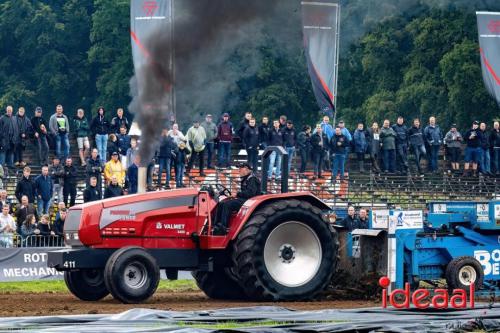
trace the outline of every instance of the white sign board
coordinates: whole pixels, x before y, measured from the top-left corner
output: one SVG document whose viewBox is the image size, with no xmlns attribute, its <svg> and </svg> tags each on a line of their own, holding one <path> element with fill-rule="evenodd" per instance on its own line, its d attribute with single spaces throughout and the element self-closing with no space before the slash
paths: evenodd
<svg viewBox="0 0 500 333">
<path fill-rule="evenodd" d="M 372 216 L 372 229 L 387 229 L 389 225 L 389 210 L 375 210 L 371 212 Z"/>
<path fill-rule="evenodd" d="M 443 203 L 436 203 L 434 204 L 433 205 L 433 213 L 446 213 L 447 211 L 447 204 Z"/>
<path fill-rule="evenodd" d="M 477 204 L 476 208 L 477 216 L 477 222 L 489 222 L 489 205 L 486 203 L 479 203 L 481 204 Z"/>
<path fill-rule="evenodd" d="M 499 220 L 500 218 L 500 204 L 496 204 L 498 205 L 495 205 L 494 212 L 495 220 Z"/>
<path fill-rule="evenodd" d="M 396 229 L 419 229 L 423 228 L 423 212 L 419 210 L 414 210 L 402 211 L 396 210 L 391 212 L 391 217 L 390 215 L 391 222 L 395 224 Z"/>
</svg>

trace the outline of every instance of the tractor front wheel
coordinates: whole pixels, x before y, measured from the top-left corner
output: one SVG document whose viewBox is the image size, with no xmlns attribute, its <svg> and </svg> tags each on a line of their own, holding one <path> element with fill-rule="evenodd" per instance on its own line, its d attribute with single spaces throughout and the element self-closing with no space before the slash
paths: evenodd
<svg viewBox="0 0 500 333">
<path fill-rule="evenodd" d="M 71 293 L 83 301 L 97 301 L 103 298 L 109 294 L 109 292 L 105 284 L 102 269 L 80 269 L 82 270 L 68 271 L 64 271 L 64 280 Z"/>
<path fill-rule="evenodd" d="M 113 297 L 124 303 L 140 303 L 151 297 L 157 289 L 160 279 L 160 271 L 155 259 L 145 249 L 138 247 L 127 247 L 117 250 L 108 260 L 104 272 L 104 279 L 107 287 Z"/>
<path fill-rule="evenodd" d="M 474 284 L 476 290 L 480 289 L 482 286 L 484 278 L 484 273 L 481 265 L 475 258 L 468 256 L 461 256 L 463 257 L 458 257 L 452 260 L 447 266 L 445 275 L 447 283 L 449 289 L 462 289 L 467 290 L 471 284 Z"/>
<path fill-rule="evenodd" d="M 237 237 L 233 253 L 233 259 L 240 285 L 250 299 L 257 300 L 284 300 L 289 301 L 311 299 L 326 288 L 330 281 L 337 264 L 338 246 L 338 241 L 336 232 L 330 228 L 320 209 L 305 201 L 295 200 L 280 200 L 265 206 L 254 213 Z"/>
</svg>

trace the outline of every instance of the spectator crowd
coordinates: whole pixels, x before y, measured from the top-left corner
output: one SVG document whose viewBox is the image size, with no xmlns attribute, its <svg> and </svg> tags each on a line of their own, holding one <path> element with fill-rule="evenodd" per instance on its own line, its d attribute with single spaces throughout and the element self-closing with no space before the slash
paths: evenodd
<svg viewBox="0 0 500 333">
<path fill-rule="evenodd" d="M 197 168 L 200 176 L 204 176 L 206 170 L 215 168 L 226 169 L 231 168 L 231 150 L 237 139 L 241 142 L 249 164 L 257 173 L 262 150 L 269 146 L 279 146 L 289 154 L 288 164 L 283 166 L 299 177 L 307 178 L 306 171 L 312 166 L 312 180 L 323 179 L 324 170 L 331 171 L 331 182 L 347 178 L 346 163 L 352 155 L 356 164 L 349 166 L 361 172 L 391 173 L 406 174 L 414 171 L 420 175 L 445 171 L 459 173 L 469 176 L 500 174 L 500 125 L 496 120 L 490 130 L 486 123 L 474 122 L 462 135 L 455 124 L 445 133 L 431 116 L 425 126 L 416 118 L 408 125 L 403 117 L 398 117 L 393 125 L 389 119 L 384 120 L 381 127 L 375 122 L 368 128 L 362 122 L 350 131 L 342 120 L 333 125 L 327 115 L 315 126 L 304 125 L 300 130 L 284 115 L 274 120 L 264 116 L 259 121 L 248 111 L 236 127 L 226 112 L 216 121 L 209 113 L 202 122 L 196 118 L 184 134 L 175 122 L 162 131 L 154 159 L 148 162 L 148 186 L 152 188 L 155 165 L 158 165 L 157 187 L 169 189 L 174 179 L 176 188 L 184 187 L 183 178 Z M 41 107 L 35 107 L 33 118 L 29 119 L 24 108 L 20 107 L 15 115 L 11 105 L 0 118 L 0 179 L 13 169 L 22 168 L 22 177 L 17 183 L 15 194 L 18 203 L 14 210 L 4 189 L 0 194 L 0 237 L 3 246 L 11 246 L 14 233 L 21 236 L 23 243 L 32 236 L 49 237 L 61 236 L 67 209 L 76 203 L 78 170 L 84 171 L 86 188 L 83 192 L 84 202 L 136 193 L 138 189 L 138 170 L 140 163 L 138 139 L 129 134 L 130 124 L 122 108 L 118 108 L 115 115 L 109 117 L 103 107 L 98 108 L 96 116 L 88 119 L 83 109 L 78 109 L 71 119 L 59 104 L 47 122 Z M 35 144 L 41 174 L 34 178 L 24 159 L 24 152 L 31 141 Z M 269 179 L 281 180 L 282 160 L 279 152 L 273 152 L 269 157 L 267 169 Z M 76 138 L 78 157 L 73 161 L 70 143 L 70 136 Z M 50 222 L 51 207 L 56 201 L 60 206 L 55 222 Z M 444 171 L 438 161 L 443 154 L 447 163 Z M 51 150 L 55 153 L 48 161 Z"/>
</svg>

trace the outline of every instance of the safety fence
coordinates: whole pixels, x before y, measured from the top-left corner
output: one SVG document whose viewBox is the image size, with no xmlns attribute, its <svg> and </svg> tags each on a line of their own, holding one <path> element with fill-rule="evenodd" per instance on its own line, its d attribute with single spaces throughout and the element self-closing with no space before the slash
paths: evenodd
<svg viewBox="0 0 500 333">
<path fill-rule="evenodd" d="M 58 235 L 32 235 L 25 237 L 15 234 L 12 233 L 8 234 L 0 234 L 0 248 L 21 248 L 44 247 L 63 247 L 65 246 L 63 237 Z"/>
</svg>

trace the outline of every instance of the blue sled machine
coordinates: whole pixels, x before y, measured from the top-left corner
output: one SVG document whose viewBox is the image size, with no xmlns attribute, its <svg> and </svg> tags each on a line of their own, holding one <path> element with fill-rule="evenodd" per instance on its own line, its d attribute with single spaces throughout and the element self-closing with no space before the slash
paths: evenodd
<svg viewBox="0 0 500 333">
<path fill-rule="evenodd" d="M 443 286 L 444 282 L 449 289 L 465 289 L 474 282 L 477 293 L 494 293 L 500 295 L 500 200 L 488 202 L 430 202 L 427 211 L 415 210 L 375 210 L 370 213 L 370 229 L 355 229 L 351 233 L 341 232 L 344 250 L 341 254 L 341 268 L 349 271 L 355 276 L 368 273 L 390 277 L 392 288 L 403 288 L 408 281 L 413 289 L 419 287 L 420 282 L 425 282 L 433 286 Z"/>
</svg>

